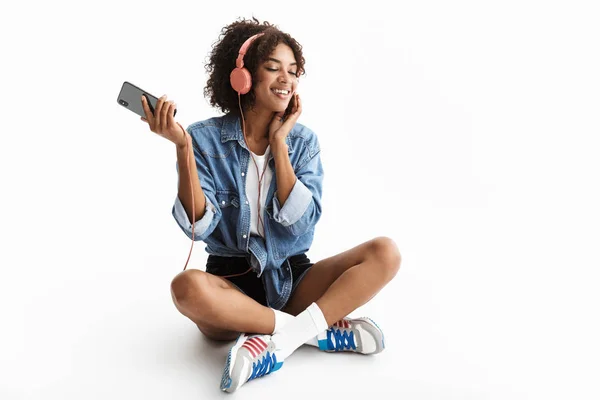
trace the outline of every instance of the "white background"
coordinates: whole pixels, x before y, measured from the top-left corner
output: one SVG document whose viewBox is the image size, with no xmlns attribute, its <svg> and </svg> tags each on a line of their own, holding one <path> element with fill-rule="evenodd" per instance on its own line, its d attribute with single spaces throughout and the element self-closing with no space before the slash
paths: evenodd
<svg viewBox="0 0 600 400">
<path fill-rule="evenodd" d="M 168 1 L 74 2 L 13 2 L 0 12 L 2 143 L 0 147 L 1 177 L 0 399 L 179 399 L 222 398 L 218 385 L 229 344 L 215 346 L 205 340 L 195 326 L 175 309 L 168 290 L 172 278 L 183 269 L 191 243 L 170 215 L 177 188 L 175 146 L 151 132 L 139 118 L 115 102 L 123 81 L 130 81 L 157 96 L 165 94 L 178 103 L 177 120 L 184 126 L 219 114 L 203 97 L 206 58 L 222 27 L 241 17 L 265 19 L 294 36 L 304 47 L 307 74 L 299 83 L 305 109 L 299 121 L 319 135 L 325 172 L 323 212 L 309 256 L 314 263 L 379 235 L 393 237 L 404 256 L 399 274 L 379 295 L 352 315 L 369 315 L 383 327 L 387 338 L 387 350 L 374 358 L 350 354 L 326 354 L 305 346 L 291 356 L 281 371 L 246 385 L 236 394 L 248 398 L 277 395 L 294 398 L 352 394 L 416 399 L 597 398 L 600 349 L 598 342 L 600 211 L 598 142 L 600 94 L 599 14 L 593 1 L 519 1 L 496 2 L 462 1 L 380 2 L 226 2 Z M 195 242 L 189 268 L 203 269 L 207 256 L 202 242 Z"/>
</svg>

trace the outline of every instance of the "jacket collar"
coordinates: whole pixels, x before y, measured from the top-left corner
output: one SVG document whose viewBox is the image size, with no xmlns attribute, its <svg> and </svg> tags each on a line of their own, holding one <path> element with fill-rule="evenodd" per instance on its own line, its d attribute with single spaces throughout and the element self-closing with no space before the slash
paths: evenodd
<svg viewBox="0 0 600 400">
<path fill-rule="evenodd" d="M 243 147 L 247 149 L 243 133 L 241 127 L 241 118 L 236 116 L 232 114 L 226 114 L 223 118 L 223 123 L 221 131 L 221 142 L 223 143 L 230 140 L 237 140 Z M 293 151 L 292 143 L 290 137 L 290 133 L 285 138 L 288 149 L 288 153 L 292 153 Z"/>
</svg>

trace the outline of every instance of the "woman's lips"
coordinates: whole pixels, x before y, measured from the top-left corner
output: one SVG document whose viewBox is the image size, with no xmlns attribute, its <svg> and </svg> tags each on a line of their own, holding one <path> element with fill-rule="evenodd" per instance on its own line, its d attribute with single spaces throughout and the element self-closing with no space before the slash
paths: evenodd
<svg viewBox="0 0 600 400">
<path fill-rule="evenodd" d="M 286 95 L 280 93 L 276 93 L 273 89 L 271 91 L 274 95 L 283 100 L 288 99 L 290 96 L 291 92 L 287 92 L 289 93 Z"/>
</svg>

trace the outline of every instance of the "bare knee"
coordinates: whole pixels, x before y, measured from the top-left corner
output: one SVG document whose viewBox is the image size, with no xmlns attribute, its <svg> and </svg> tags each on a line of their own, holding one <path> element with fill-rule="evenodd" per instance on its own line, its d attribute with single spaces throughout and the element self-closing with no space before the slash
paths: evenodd
<svg viewBox="0 0 600 400">
<path fill-rule="evenodd" d="M 171 282 L 171 293 L 173 300 L 178 307 L 194 303 L 196 304 L 201 303 L 207 298 L 206 293 L 208 292 L 210 284 L 205 272 L 195 269 L 191 269 L 179 273 Z"/>
<path fill-rule="evenodd" d="M 218 291 L 222 289 L 219 282 L 212 279 L 210 275 L 203 271 L 191 269 L 179 273 L 171 282 L 171 294 L 176 307 L 180 312 L 194 322 L 202 333 L 211 340 L 226 341 L 236 339 L 239 333 L 229 330 L 221 329 L 215 326 L 219 318 L 219 312 L 216 306 L 219 301 L 219 295 Z"/>
<path fill-rule="evenodd" d="M 400 267 L 401 261 L 401 257 L 398 246 L 390 237 L 381 236 L 376 238 L 371 241 L 370 255 L 378 260 L 378 264 L 385 279 L 389 281 L 396 275 Z"/>
</svg>

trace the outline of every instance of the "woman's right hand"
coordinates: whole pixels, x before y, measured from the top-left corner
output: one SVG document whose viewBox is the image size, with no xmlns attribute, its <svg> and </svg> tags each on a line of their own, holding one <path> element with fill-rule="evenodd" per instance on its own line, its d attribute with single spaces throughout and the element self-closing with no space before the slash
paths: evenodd
<svg viewBox="0 0 600 400">
<path fill-rule="evenodd" d="M 172 101 L 166 101 L 167 96 L 163 95 L 157 102 L 154 113 L 154 115 L 150 109 L 145 96 L 142 96 L 142 104 L 146 118 L 141 117 L 141 120 L 147 122 L 151 131 L 168 140 L 174 143 L 179 147 L 187 146 L 187 134 L 180 124 L 174 120 L 174 111 L 177 105 Z"/>
</svg>

